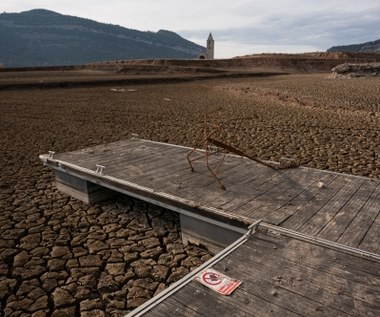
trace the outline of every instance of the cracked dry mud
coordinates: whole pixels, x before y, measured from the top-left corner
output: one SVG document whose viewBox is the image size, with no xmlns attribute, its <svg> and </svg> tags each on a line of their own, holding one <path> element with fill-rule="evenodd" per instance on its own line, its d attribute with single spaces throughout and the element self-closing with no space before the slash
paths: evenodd
<svg viewBox="0 0 380 317">
<path fill-rule="evenodd" d="M 37 156 L 48 151 L 64 152 L 90 146 L 129 138 L 131 133 L 137 133 L 144 138 L 191 146 L 196 141 L 202 126 L 201 121 L 206 111 L 222 107 L 221 119 L 239 116 L 258 116 L 253 120 L 246 123 L 236 139 L 231 141 L 242 150 L 265 159 L 279 160 L 281 156 L 294 157 L 307 166 L 373 177 L 380 177 L 379 145 L 380 131 L 379 79 L 355 81 L 330 80 L 321 75 L 293 76 L 260 79 L 224 80 L 182 84 L 137 86 L 122 93 L 112 92 L 109 87 L 16 91 L 0 91 L 0 165 L 0 316 L 122 316 L 168 286 L 208 259 L 210 255 L 193 247 L 184 247 L 181 242 L 179 221 L 176 214 L 128 197 L 123 197 L 88 206 L 55 190 L 53 172 L 44 168 Z"/>
</svg>

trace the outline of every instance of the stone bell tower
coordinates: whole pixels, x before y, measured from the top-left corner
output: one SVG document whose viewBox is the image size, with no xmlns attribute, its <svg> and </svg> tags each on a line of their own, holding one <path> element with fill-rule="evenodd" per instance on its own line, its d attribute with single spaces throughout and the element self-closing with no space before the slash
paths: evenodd
<svg viewBox="0 0 380 317">
<path fill-rule="evenodd" d="M 206 59 L 214 59 L 214 42 L 215 42 L 211 33 L 210 33 L 208 38 L 207 40 L 207 44 Z"/>
<path fill-rule="evenodd" d="M 199 54 L 198 59 L 214 59 L 214 42 L 215 42 L 211 33 L 210 33 L 208 38 L 207 40 L 206 47 L 206 51 L 200 55 Z"/>
</svg>

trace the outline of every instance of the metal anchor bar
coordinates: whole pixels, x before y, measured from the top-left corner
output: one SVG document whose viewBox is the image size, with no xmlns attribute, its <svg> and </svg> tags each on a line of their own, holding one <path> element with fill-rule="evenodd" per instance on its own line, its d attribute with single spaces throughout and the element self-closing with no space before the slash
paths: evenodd
<svg viewBox="0 0 380 317">
<path fill-rule="evenodd" d="M 103 175 L 105 167 L 106 166 L 104 166 L 97 164 L 96 165 L 96 171 L 94 171 L 98 174 Z"/>
</svg>

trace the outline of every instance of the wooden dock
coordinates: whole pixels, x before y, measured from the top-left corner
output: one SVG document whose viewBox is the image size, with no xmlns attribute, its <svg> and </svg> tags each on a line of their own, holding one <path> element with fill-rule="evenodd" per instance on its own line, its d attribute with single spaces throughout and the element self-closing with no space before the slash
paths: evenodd
<svg viewBox="0 0 380 317">
<path fill-rule="evenodd" d="M 228 154 L 218 176 L 227 189 L 223 190 L 207 168 L 203 160 L 193 162 L 194 169 L 192 173 L 186 157 L 191 148 L 137 139 L 132 139 L 66 153 L 41 155 L 41 160 L 55 172 L 58 189 L 81 200 L 90 203 L 109 198 L 118 193 L 126 194 L 180 213 L 182 237 L 186 244 L 189 240 L 205 245 L 218 255 L 128 315 L 129 316 L 341 316 L 380 316 L 380 180 L 335 173 L 302 167 L 291 169 L 275 170 L 243 157 Z M 212 268 L 234 279 L 242 280 L 242 284 L 229 296 L 221 295 L 193 280 L 195 276 L 207 268 Z M 216 156 L 210 156 L 210 164 L 216 164 L 220 159 Z"/>
<path fill-rule="evenodd" d="M 61 190 L 87 202 L 93 202 L 109 197 L 114 191 L 124 193 L 181 213 L 184 239 L 199 240 L 200 243 L 210 243 L 219 250 L 236 240 L 245 232 L 248 225 L 259 219 L 271 224 L 375 253 L 380 253 L 380 180 L 330 172 L 303 167 L 283 170 L 274 170 L 246 158 L 228 155 L 223 163 L 219 176 L 227 190 L 221 189 L 217 181 L 212 177 L 203 160 L 194 162 L 195 172 L 191 172 L 186 157 L 191 148 L 137 139 L 132 139 L 66 153 L 42 155 L 41 159 L 56 172 L 57 186 Z M 211 156 L 210 161 L 218 158 Z"/>
<path fill-rule="evenodd" d="M 196 317 L 217 316 L 282 316 L 330 316 L 380 316 L 380 256 L 364 256 L 359 252 L 340 246 L 333 248 L 320 239 L 313 240 L 291 231 L 285 231 L 263 224 L 258 227 L 255 232 L 242 238 L 199 268 L 168 289 L 130 313 L 127 317 L 190 316 Z M 196 281 L 194 278 L 209 268 L 242 282 L 240 286 L 229 296 L 222 295 Z"/>
</svg>

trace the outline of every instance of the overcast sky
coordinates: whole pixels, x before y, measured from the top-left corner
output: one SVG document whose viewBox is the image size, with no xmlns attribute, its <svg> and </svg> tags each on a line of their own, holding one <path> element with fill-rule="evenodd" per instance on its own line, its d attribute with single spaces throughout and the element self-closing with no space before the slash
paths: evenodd
<svg viewBox="0 0 380 317">
<path fill-rule="evenodd" d="M 324 51 L 330 47 L 336 45 L 355 44 L 380 39 L 380 0 L 213 0 L 193 0 L 189 1 L 177 0 L 96 0 L 89 1 L 71 0 L 52 1 L 48 0 L 1 0 L 0 7 L 1 12 L 19 12 L 37 8 L 49 9 L 60 13 L 87 18 L 102 22 L 120 25 L 124 27 L 145 31 L 157 31 L 161 29 L 171 30 L 192 41 L 205 46 L 206 39 L 211 31 L 215 40 L 216 58 L 224 58 L 262 52 L 289 52 Z"/>
</svg>

